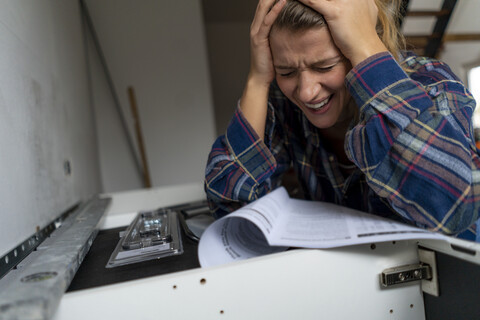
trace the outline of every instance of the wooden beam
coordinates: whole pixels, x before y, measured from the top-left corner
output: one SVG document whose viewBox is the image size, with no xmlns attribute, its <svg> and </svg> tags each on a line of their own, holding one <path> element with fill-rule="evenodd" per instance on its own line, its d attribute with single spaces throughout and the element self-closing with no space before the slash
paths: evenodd
<svg viewBox="0 0 480 320">
<path fill-rule="evenodd" d="M 405 35 L 405 37 L 407 41 L 410 40 L 414 41 L 423 40 L 439 39 L 442 36 L 439 34 L 432 33 L 432 34 L 414 35 Z"/>
<path fill-rule="evenodd" d="M 406 16 L 411 17 L 441 17 L 449 14 L 450 12 L 450 10 L 442 9 L 444 10 L 435 11 L 425 10 L 411 11 L 407 11 Z"/>
<path fill-rule="evenodd" d="M 134 88 L 130 85 L 127 89 L 128 94 L 133 118 L 134 122 L 135 130 L 141 158 L 142 162 L 143 175 L 144 181 L 144 188 L 151 188 L 152 186 L 147 157 L 140 121 L 140 116 L 139 118 L 137 103 Z"/>
<path fill-rule="evenodd" d="M 464 41 L 480 41 L 480 33 L 467 33 L 463 34 L 446 34 L 444 37 L 443 41 L 445 42 Z"/>
<path fill-rule="evenodd" d="M 429 42 L 433 39 L 437 39 L 441 36 L 438 34 L 433 34 L 429 35 L 427 34 L 425 35 L 406 35 L 405 37 L 407 44 L 407 48 L 425 48 Z M 445 34 L 442 40 L 443 43 L 448 42 L 475 41 L 480 41 L 480 33 L 467 33 L 463 34 Z"/>
<path fill-rule="evenodd" d="M 409 35 L 405 36 L 406 42 L 409 48 L 415 47 L 418 48 L 423 48 L 423 50 L 432 39 L 437 39 L 441 36 L 438 34 L 426 34 L 424 35 Z"/>
</svg>

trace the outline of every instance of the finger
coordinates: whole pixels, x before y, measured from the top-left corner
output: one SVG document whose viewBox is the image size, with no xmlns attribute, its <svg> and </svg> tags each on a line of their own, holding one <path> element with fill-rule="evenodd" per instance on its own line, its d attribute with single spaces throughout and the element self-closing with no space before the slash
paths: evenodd
<svg viewBox="0 0 480 320">
<path fill-rule="evenodd" d="M 263 22 L 260 27 L 259 32 L 258 32 L 260 36 L 268 37 L 269 34 L 272 26 L 281 11 L 285 5 L 286 4 L 286 0 L 279 0 L 271 9 L 267 14 L 264 19 Z"/>
<path fill-rule="evenodd" d="M 260 0 L 257 6 L 254 18 L 252 22 L 252 27 L 251 25 L 252 30 L 258 31 L 263 23 L 266 15 L 267 15 L 270 9 L 275 2 L 277 0 Z"/>
<path fill-rule="evenodd" d="M 300 2 L 318 12 L 323 15 L 325 15 L 326 12 L 328 12 L 328 6 L 330 1 L 326 0 L 297 0 Z"/>
<path fill-rule="evenodd" d="M 264 22 L 264 24 L 269 25 L 273 25 L 273 24 L 281 11 L 286 4 L 286 0 L 279 0 L 271 9 L 267 14 L 265 17 Z"/>
</svg>

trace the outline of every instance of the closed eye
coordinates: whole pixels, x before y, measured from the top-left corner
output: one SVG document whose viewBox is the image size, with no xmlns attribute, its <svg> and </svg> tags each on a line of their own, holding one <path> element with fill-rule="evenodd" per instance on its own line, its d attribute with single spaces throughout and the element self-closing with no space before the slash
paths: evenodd
<svg viewBox="0 0 480 320">
<path fill-rule="evenodd" d="M 289 71 L 291 72 L 287 72 L 279 73 L 280 76 L 284 77 L 288 77 L 293 76 L 294 72 L 295 71 Z"/>
<path fill-rule="evenodd" d="M 295 73 L 295 69 L 285 68 L 277 68 L 276 71 L 276 73 L 282 77 L 289 77 L 294 75 Z"/>
<path fill-rule="evenodd" d="M 297 71 L 296 69 L 291 69 L 287 67 L 278 67 L 277 69 L 276 67 L 276 72 L 279 76 L 284 77 L 291 77 L 295 75 Z M 316 72 L 325 73 L 333 69 L 338 63 L 334 63 L 333 65 L 327 66 L 318 66 L 314 65 L 310 67 L 310 69 Z"/>
<path fill-rule="evenodd" d="M 313 69 L 318 72 L 327 72 L 331 70 L 336 66 L 334 65 L 326 67 L 314 67 Z"/>
</svg>

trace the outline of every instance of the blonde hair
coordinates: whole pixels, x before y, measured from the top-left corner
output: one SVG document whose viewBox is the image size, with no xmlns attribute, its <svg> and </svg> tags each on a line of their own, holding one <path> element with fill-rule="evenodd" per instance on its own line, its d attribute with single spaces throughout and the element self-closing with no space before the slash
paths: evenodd
<svg viewBox="0 0 480 320">
<path fill-rule="evenodd" d="M 375 0 L 376 4 L 378 8 L 377 33 L 384 44 L 394 57 L 398 61 L 402 50 L 405 50 L 406 46 L 405 39 L 399 28 L 399 23 L 401 19 L 401 0 Z"/>
<path fill-rule="evenodd" d="M 401 51 L 405 49 L 405 39 L 399 29 L 400 14 L 401 0 L 375 0 L 378 10 L 378 19 L 376 29 L 377 33 L 384 44 L 397 61 L 401 55 Z M 286 4 L 283 8 L 273 25 L 272 29 L 285 29 L 293 31 L 300 31 L 315 27 L 327 25 L 322 15 L 310 8 L 295 0 L 287 0 Z"/>
</svg>

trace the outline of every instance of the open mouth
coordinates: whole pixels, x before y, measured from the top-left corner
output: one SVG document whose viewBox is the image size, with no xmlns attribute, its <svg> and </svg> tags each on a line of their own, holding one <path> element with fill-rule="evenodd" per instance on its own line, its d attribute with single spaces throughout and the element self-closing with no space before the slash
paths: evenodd
<svg viewBox="0 0 480 320">
<path fill-rule="evenodd" d="M 329 102 L 331 99 L 332 95 L 329 96 L 329 97 L 320 102 L 315 104 L 311 104 L 305 103 L 305 106 L 316 111 L 320 110 L 326 106 Z"/>
</svg>

